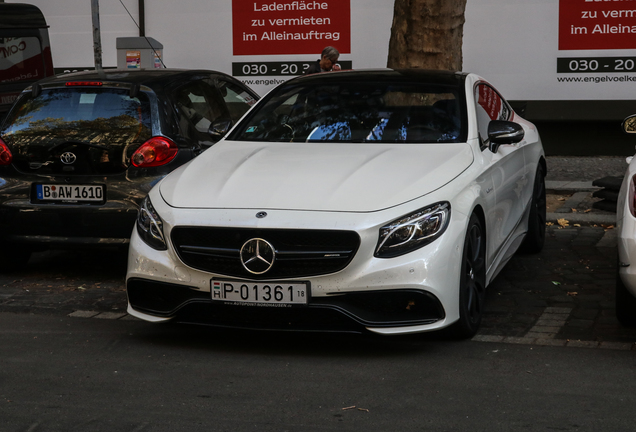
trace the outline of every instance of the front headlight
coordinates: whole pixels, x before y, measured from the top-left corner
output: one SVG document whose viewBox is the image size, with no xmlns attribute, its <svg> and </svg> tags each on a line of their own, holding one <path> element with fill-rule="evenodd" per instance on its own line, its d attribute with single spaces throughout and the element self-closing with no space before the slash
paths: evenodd
<svg viewBox="0 0 636 432">
<path fill-rule="evenodd" d="M 167 250 L 167 248 L 163 232 L 163 224 L 160 217 L 152 205 L 152 204 L 148 196 L 141 203 L 137 220 L 137 231 L 143 241 L 156 250 Z"/>
<path fill-rule="evenodd" d="M 450 219 L 450 202 L 440 202 L 427 207 L 405 216 L 390 223 L 384 226 L 380 229 L 378 245 L 374 255 L 379 258 L 390 258 L 405 254 L 422 247 L 430 243 L 440 236 L 445 230 Z"/>
</svg>

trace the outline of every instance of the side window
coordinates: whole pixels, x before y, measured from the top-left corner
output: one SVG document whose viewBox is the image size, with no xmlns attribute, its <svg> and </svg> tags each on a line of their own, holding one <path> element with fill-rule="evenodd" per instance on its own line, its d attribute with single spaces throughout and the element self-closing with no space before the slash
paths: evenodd
<svg viewBox="0 0 636 432">
<path fill-rule="evenodd" d="M 478 132 L 483 149 L 488 143 L 488 125 L 491 120 L 509 120 L 511 116 L 512 111 L 507 103 L 494 88 L 484 83 L 480 83 L 475 86 L 475 92 L 476 110 L 478 126 Z"/>
<path fill-rule="evenodd" d="M 256 99 L 251 95 L 239 86 L 233 83 L 219 79 L 218 83 L 218 87 L 228 109 L 231 120 L 235 123 L 247 112 L 256 101 Z"/>
<path fill-rule="evenodd" d="M 222 101 L 214 88 L 202 81 L 195 81 L 178 88 L 175 94 L 175 98 L 178 109 L 183 119 L 184 117 L 195 130 L 200 142 L 210 143 L 211 139 L 208 133 L 208 130 L 211 123 L 223 116 L 225 112 Z M 182 119 L 181 124 L 182 129 L 187 126 Z"/>
</svg>

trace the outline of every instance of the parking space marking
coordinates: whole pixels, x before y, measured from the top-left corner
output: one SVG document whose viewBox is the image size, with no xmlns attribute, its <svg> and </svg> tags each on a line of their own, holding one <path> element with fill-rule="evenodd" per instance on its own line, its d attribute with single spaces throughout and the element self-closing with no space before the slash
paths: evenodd
<svg viewBox="0 0 636 432">
<path fill-rule="evenodd" d="M 119 319 L 127 315 L 126 313 L 116 312 L 103 312 L 93 317 L 99 319 Z"/>
<path fill-rule="evenodd" d="M 110 312 L 88 311 L 78 310 L 68 314 L 69 317 L 80 318 L 88 318 L 107 319 L 111 319 L 115 320 L 120 319 L 125 319 L 128 314 L 121 312 Z"/>
<path fill-rule="evenodd" d="M 86 318 L 91 318 L 99 314 L 99 312 L 97 311 L 89 311 L 77 310 L 68 315 L 69 317 Z"/>
</svg>

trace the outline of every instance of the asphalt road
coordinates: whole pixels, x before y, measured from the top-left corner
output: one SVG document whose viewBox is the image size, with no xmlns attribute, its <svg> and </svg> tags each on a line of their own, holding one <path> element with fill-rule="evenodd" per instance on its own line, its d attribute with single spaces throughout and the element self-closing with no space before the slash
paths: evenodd
<svg viewBox="0 0 636 432">
<path fill-rule="evenodd" d="M 178 326 L 152 326 L 136 321 L 81 319 L 56 316 L 0 313 L 0 431 L 301 431 L 450 431 L 461 430 L 502 431 L 521 430 L 630 431 L 634 429 L 636 396 L 635 357 L 630 351 L 536 346 L 465 341 L 453 342 L 426 338 L 366 338 L 346 336 L 261 334 L 257 333 L 213 332 L 205 328 Z"/>
</svg>

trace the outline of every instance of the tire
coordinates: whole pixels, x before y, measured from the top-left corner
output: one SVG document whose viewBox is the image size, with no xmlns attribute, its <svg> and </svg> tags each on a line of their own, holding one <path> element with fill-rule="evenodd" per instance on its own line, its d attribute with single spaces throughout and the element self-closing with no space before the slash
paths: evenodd
<svg viewBox="0 0 636 432">
<path fill-rule="evenodd" d="M 528 221 L 528 230 L 523 242 L 518 250 L 523 253 L 539 253 L 543 248 L 545 240 L 546 214 L 546 202 L 545 175 L 543 167 L 539 164 L 536 173 L 533 189 L 533 193 Z"/>
<path fill-rule="evenodd" d="M 0 248 L 0 273 L 7 273 L 13 271 L 19 270 L 25 267 L 31 255 L 31 250 L 28 249 L 22 246 L 9 243 L 4 243 Z"/>
<path fill-rule="evenodd" d="M 616 316 L 621 325 L 628 327 L 636 327 L 636 299 L 627 288 L 624 284 L 620 276 L 617 271 L 616 280 L 616 289 L 615 293 L 616 309 Z"/>
<path fill-rule="evenodd" d="M 461 266 L 459 293 L 459 306 L 460 316 L 459 321 L 454 324 L 452 331 L 454 336 L 463 339 L 473 337 L 477 332 L 481 323 L 485 298 L 486 265 L 485 258 L 485 234 L 482 223 L 476 214 L 472 214 L 467 228 L 463 250 Z"/>
</svg>

